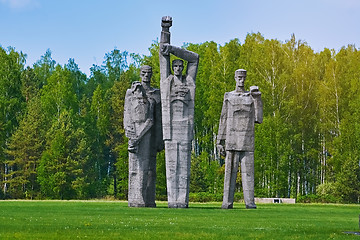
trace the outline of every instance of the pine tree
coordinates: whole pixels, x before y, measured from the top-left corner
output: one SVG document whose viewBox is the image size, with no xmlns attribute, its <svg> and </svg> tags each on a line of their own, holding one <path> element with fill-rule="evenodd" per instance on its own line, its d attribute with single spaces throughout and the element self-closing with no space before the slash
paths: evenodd
<svg viewBox="0 0 360 240">
<path fill-rule="evenodd" d="M 7 51 L 0 47 L 0 130 L 0 184 L 2 189 L 0 197 L 7 194 L 8 182 L 7 184 L 8 177 L 7 177 L 11 167 L 8 166 L 6 162 L 7 158 L 6 153 L 8 141 L 17 127 L 22 117 L 25 104 L 24 103 L 24 99 L 21 93 L 21 73 L 23 70 L 26 56 L 21 52 L 16 52 L 14 48 L 8 48 Z"/>
<path fill-rule="evenodd" d="M 89 159 L 90 152 L 88 140 L 84 131 L 76 122 L 72 112 L 65 110 L 63 110 L 60 115 L 58 121 L 54 121 L 51 127 L 47 133 L 47 146 L 42 155 L 38 169 L 38 179 L 43 197 L 58 199 L 87 198 L 87 188 L 88 184 L 85 180 L 85 173 L 83 170 Z"/>
<path fill-rule="evenodd" d="M 37 182 L 37 168 L 44 148 L 45 126 L 44 121 L 45 117 L 42 112 L 41 105 L 39 98 L 32 98 L 28 104 L 26 115 L 20 123 L 19 127 L 15 132 L 10 139 L 7 152 L 8 156 L 8 160 L 7 163 L 11 170 L 8 175 L 9 195 L 13 198 L 28 198 L 32 199 L 38 195 L 39 191 L 39 186 Z"/>
</svg>

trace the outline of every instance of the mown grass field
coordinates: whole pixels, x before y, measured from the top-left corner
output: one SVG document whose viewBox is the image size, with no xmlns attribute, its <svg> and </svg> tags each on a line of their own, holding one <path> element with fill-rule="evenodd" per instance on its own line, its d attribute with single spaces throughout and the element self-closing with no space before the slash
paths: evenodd
<svg viewBox="0 0 360 240">
<path fill-rule="evenodd" d="M 109 201 L 0 201 L 0 239 L 302 239 L 360 239 L 360 236 L 343 234 L 344 231 L 359 231 L 359 223 L 360 205 L 308 204 L 297 204 L 293 205 L 277 204 L 259 204 L 257 209 L 245 209 L 244 205 L 237 202 L 232 210 L 220 210 L 221 203 L 190 203 L 189 209 L 167 209 L 167 202 L 157 202 L 158 208 L 127 208 L 127 202 Z"/>
</svg>

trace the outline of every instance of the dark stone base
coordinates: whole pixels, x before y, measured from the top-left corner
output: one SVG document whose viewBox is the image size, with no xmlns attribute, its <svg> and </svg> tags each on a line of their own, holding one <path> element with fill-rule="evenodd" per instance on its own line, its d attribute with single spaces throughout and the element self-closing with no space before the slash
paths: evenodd
<svg viewBox="0 0 360 240">
<path fill-rule="evenodd" d="M 147 203 L 149 204 L 145 204 L 145 207 L 155 208 L 156 206 L 156 204 L 154 203 Z"/>
<path fill-rule="evenodd" d="M 128 206 L 131 207 L 146 207 L 155 208 L 156 206 L 156 204 L 154 203 L 145 203 L 147 204 L 141 203 L 128 203 Z"/>
<path fill-rule="evenodd" d="M 168 208 L 188 208 L 188 204 L 186 203 L 168 203 Z"/>
<path fill-rule="evenodd" d="M 128 203 L 128 207 L 145 207 L 145 204 L 141 203 Z"/>
<path fill-rule="evenodd" d="M 233 203 L 223 203 L 221 208 L 224 209 L 233 209 Z"/>
<path fill-rule="evenodd" d="M 248 204 L 250 205 L 246 205 L 246 209 L 256 209 L 257 208 L 256 204 Z"/>
</svg>

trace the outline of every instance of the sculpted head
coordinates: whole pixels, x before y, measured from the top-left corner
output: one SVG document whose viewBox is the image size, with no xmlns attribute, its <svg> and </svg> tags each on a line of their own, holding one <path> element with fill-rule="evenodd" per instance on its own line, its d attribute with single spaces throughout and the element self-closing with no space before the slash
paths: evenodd
<svg viewBox="0 0 360 240">
<path fill-rule="evenodd" d="M 235 76 L 236 86 L 242 88 L 244 87 L 244 85 L 246 77 L 246 70 L 242 69 L 239 69 L 235 71 Z"/>
<path fill-rule="evenodd" d="M 182 76 L 182 72 L 184 68 L 184 65 L 183 60 L 179 59 L 174 59 L 176 60 L 173 60 L 172 64 L 172 68 L 174 72 L 174 75 L 179 77 Z"/>
<path fill-rule="evenodd" d="M 142 82 L 146 83 L 150 83 L 152 75 L 152 67 L 147 65 L 143 65 L 142 67 L 141 65 L 140 71 L 140 75 Z"/>
</svg>

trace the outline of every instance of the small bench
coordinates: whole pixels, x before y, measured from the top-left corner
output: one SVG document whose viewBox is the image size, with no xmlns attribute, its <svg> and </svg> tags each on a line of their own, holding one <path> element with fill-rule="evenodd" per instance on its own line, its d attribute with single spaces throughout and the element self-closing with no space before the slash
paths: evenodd
<svg viewBox="0 0 360 240">
<path fill-rule="evenodd" d="M 294 204 L 296 203 L 296 199 L 294 198 L 255 198 L 255 203 L 281 203 L 290 204 Z"/>
</svg>

